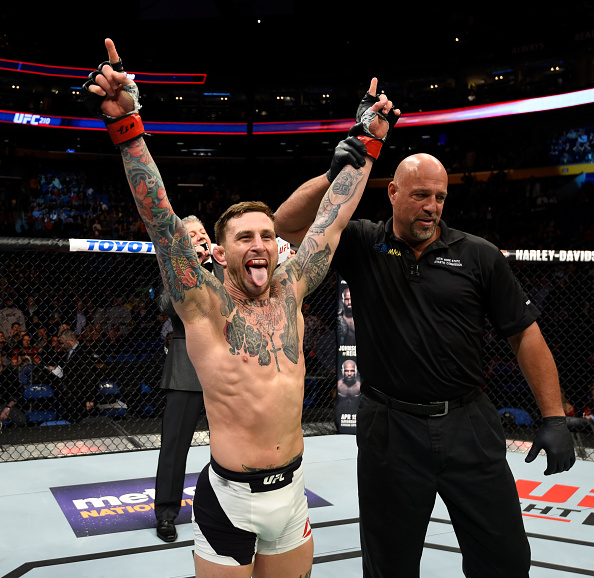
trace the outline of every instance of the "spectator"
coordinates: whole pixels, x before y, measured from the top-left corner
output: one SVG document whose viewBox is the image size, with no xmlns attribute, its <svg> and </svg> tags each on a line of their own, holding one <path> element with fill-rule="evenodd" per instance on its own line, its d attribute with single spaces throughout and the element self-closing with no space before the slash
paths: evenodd
<svg viewBox="0 0 594 578">
<path fill-rule="evenodd" d="M 29 330 L 32 331 L 32 325 L 39 325 L 42 320 L 41 310 L 37 304 L 34 296 L 30 295 L 26 301 L 26 306 L 23 312 L 25 317 L 25 321 Z"/>
<path fill-rule="evenodd" d="M 112 327 L 117 324 L 120 334 L 124 335 L 128 331 L 131 319 L 131 314 L 129 308 L 125 306 L 123 297 L 112 297 L 111 306 L 107 308 L 107 323 Z"/>
<path fill-rule="evenodd" d="M 49 344 L 49 335 L 47 329 L 44 327 L 39 327 L 37 330 L 34 345 L 41 353 Z"/>
<path fill-rule="evenodd" d="M 59 335 L 54 335 L 49 338 L 48 342 L 43 350 L 43 357 L 42 361 L 45 366 L 57 366 L 61 365 L 63 356 L 63 351 L 59 339 Z"/>
<path fill-rule="evenodd" d="M 76 312 L 75 333 L 80 337 L 84 330 L 87 325 L 87 317 L 85 313 L 85 306 L 82 301 L 78 301 L 76 305 Z"/>
<path fill-rule="evenodd" d="M 53 299 L 52 304 L 49 308 L 48 313 L 48 317 L 47 326 L 49 329 L 50 333 L 58 333 L 61 326 L 64 322 L 63 313 L 62 308 L 58 299 Z"/>
<path fill-rule="evenodd" d="M 169 334 L 173 333 L 173 328 L 171 318 L 164 314 L 160 312 L 157 317 L 158 321 L 161 323 L 160 332 L 160 339 L 164 342 Z"/>
<path fill-rule="evenodd" d="M 59 337 L 59 342 L 64 355 L 61 366 L 47 366 L 50 372 L 48 376 L 55 385 L 56 397 L 62 418 L 72 422 L 77 422 L 89 415 L 93 411 L 98 393 L 99 380 L 97 363 L 98 359 L 87 345 L 80 343 L 74 331 L 67 329 Z"/>
<path fill-rule="evenodd" d="M 23 426 L 27 424 L 26 418 L 23 411 L 25 405 L 22 396 L 22 385 L 18 378 L 15 368 L 4 364 L 0 354 L 0 426 L 7 425 Z"/>
<path fill-rule="evenodd" d="M 5 336 L 11 334 L 14 322 L 19 324 L 19 329 L 26 330 L 26 320 L 23 311 L 17 308 L 12 297 L 6 297 L 4 304 L 4 308 L 0 309 L 0 329 L 4 334 Z"/>
<path fill-rule="evenodd" d="M 1 330 L 0 333 L 0 355 L 5 356 L 6 356 L 8 352 L 8 348 L 6 339 L 3 332 Z M 10 363 L 7 360 L 6 363 Z"/>
<path fill-rule="evenodd" d="M 30 358 L 34 363 L 39 363 L 40 358 L 38 348 L 32 345 L 31 341 L 31 337 L 29 333 L 24 333 L 19 341 L 19 344 L 12 350 L 11 354 L 11 358 L 19 360 L 26 356 Z"/>
<path fill-rule="evenodd" d="M 18 346 L 22 336 L 25 332 L 21 327 L 21 324 L 17 322 L 13 322 L 11 326 L 6 343 L 6 345 L 10 351 L 11 350 Z"/>
<path fill-rule="evenodd" d="M 150 340 L 159 338 L 159 326 L 157 318 L 153 309 L 150 305 L 148 307 L 145 303 L 141 303 L 137 311 L 134 312 L 132 316 L 133 322 L 132 328 L 128 335 L 132 339 L 141 339 Z"/>
<path fill-rule="evenodd" d="M 109 354 L 116 355 L 122 352 L 124 344 L 123 342 L 124 334 L 117 323 L 113 323 L 109 326 L 106 338 L 106 344 L 105 346 Z"/>
<path fill-rule="evenodd" d="M 86 326 L 81 336 L 81 340 L 87 345 L 91 346 L 94 350 L 98 352 L 103 349 L 105 337 L 102 324 L 98 322 L 95 322 Z"/>
</svg>

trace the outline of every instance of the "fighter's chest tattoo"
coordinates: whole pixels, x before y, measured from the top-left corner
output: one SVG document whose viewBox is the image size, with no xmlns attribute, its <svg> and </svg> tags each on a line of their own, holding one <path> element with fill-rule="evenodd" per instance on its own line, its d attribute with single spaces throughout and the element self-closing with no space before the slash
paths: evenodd
<svg viewBox="0 0 594 578">
<path fill-rule="evenodd" d="M 224 331 L 225 338 L 229 345 L 229 351 L 232 355 L 247 354 L 252 357 L 257 357 L 260 365 L 266 366 L 271 364 L 273 356 L 279 372 L 278 352 L 282 352 L 291 362 L 296 364 L 299 359 L 299 341 L 297 327 L 297 305 L 294 297 L 289 296 L 282 300 L 268 300 L 256 302 L 251 301 L 238 303 L 236 309 L 226 323 Z"/>
</svg>

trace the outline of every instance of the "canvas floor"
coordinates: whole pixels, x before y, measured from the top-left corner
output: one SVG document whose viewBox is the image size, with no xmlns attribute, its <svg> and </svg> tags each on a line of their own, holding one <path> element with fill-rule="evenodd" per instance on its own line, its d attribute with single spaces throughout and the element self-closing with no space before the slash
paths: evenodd
<svg viewBox="0 0 594 578">
<path fill-rule="evenodd" d="M 80 456 L 0 464 L 0 577 L 63 578 L 99 577 L 186 578 L 194 576 L 192 555 L 193 539 L 190 517 L 192 490 L 198 474 L 209 459 L 209 446 L 192 447 L 188 457 L 185 500 L 178 521 L 178 541 L 167 545 L 156 537 L 153 509 L 154 483 L 158 450 Z M 564 576 L 594 576 L 594 462 L 579 460 L 571 471 L 555 476 L 543 476 L 546 458 L 540 455 L 533 464 L 525 464 L 523 453 L 508 452 L 508 461 L 518 484 L 525 525 L 531 543 L 533 560 L 532 578 L 560 578 Z M 305 437 L 304 470 L 314 541 L 314 565 L 312 575 L 316 578 L 360 578 L 361 568 L 356 481 L 356 443 L 353 435 Z M 423 578 L 462 577 L 461 558 L 456 538 L 443 502 L 438 498 L 428 530 L 421 568 Z"/>
</svg>

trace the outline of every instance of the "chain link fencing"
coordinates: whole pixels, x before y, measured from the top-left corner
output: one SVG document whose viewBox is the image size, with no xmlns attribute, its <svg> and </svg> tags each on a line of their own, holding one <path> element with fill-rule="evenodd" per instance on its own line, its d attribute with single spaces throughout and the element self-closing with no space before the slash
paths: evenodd
<svg viewBox="0 0 594 578">
<path fill-rule="evenodd" d="M 573 436 L 576 453 L 580 458 L 594 460 L 594 350 L 594 251 L 526 250 L 504 251 L 517 278 L 529 297 L 541 312 L 538 323 L 556 361 L 569 428 Z M 540 423 L 540 413 L 530 389 L 506 340 L 497 339 L 493 328 L 487 323 L 484 354 L 485 366 L 485 390 L 499 411 L 508 440 L 508 448 L 526 450 L 526 442 L 531 442 Z"/>
<path fill-rule="evenodd" d="M 116 452 L 160 447 L 161 418 L 166 398 L 159 386 L 168 343 L 172 329 L 169 318 L 158 311 L 157 300 L 161 279 L 155 255 L 145 253 L 152 243 L 99 240 L 85 242 L 100 252 L 66 252 L 69 241 L 15 238 L 6 240 L 14 247 L 31 250 L 4 250 L 0 267 L 0 290 L 3 304 L 14 306 L 0 309 L 0 351 L 2 355 L 0 378 L 0 411 L 11 399 L 17 403 L 3 418 L 0 433 L 0 462 L 96 452 Z M 336 303 L 334 275 L 330 275 L 304 305 L 305 326 L 304 349 L 307 362 L 303 411 L 303 430 L 305 435 L 320 435 L 336 432 L 332 410 L 335 390 L 336 328 Z M 202 445 L 210 443 L 204 414 L 197 426 L 193 444 Z M 66 354 L 74 342 L 78 343 L 69 362 Z M 134 253 L 113 254 L 124 246 Z"/>
<path fill-rule="evenodd" d="M 144 254 L 143 243 L 131 244 L 132 253 L 118 253 L 117 241 L 98 241 L 106 252 L 67 252 L 63 246 L 68 241 L 14 238 L 4 249 L 0 267 L 0 295 L 5 305 L 12 299 L 15 307 L 0 310 L 2 369 L 0 373 L 0 410 L 11 398 L 17 401 L 0 430 L 0 461 L 13 461 L 101 452 L 118 452 L 160 448 L 161 417 L 165 398 L 159 386 L 170 328 L 168 318 L 160 313 L 155 303 L 161 279 L 154 254 Z M 594 381 L 594 265 L 587 255 L 569 255 L 573 260 L 543 261 L 516 251 L 509 262 L 528 295 L 543 312 L 539 323 L 557 361 L 570 425 L 579 457 L 594 461 L 594 438 L 592 388 Z M 304 304 L 306 373 L 303 408 L 303 435 L 321 435 L 337 433 L 334 410 L 337 379 L 337 312 L 339 300 L 336 275 L 332 270 L 319 288 Z M 485 337 L 485 389 L 500 412 L 510 449 L 524 450 L 539 425 L 539 411 L 507 341 L 498 339 L 488 324 Z M 74 338 L 87 355 L 78 355 L 76 363 L 67 363 L 64 344 Z M 203 445 L 210 443 L 205 416 L 198 425 L 192 444 Z M 64 371 L 71 386 L 64 389 Z"/>
</svg>

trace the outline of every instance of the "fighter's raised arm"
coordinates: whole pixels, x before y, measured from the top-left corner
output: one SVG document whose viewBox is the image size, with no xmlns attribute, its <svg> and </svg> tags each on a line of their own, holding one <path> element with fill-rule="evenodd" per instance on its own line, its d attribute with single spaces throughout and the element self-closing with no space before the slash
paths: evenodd
<svg viewBox="0 0 594 578">
<path fill-rule="evenodd" d="M 144 140 L 144 127 L 139 114 L 138 89 L 136 84 L 125 74 L 121 60 L 111 39 L 105 39 L 109 60 L 102 63 L 89 77 L 83 88 L 83 97 L 88 108 L 103 120 L 114 143 L 120 147 L 127 178 L 140 215 L 153 242 L 165 286 L 180 317 L 185 320 L 192 319 L 209 300 L 205 287 L 210 287 L 219 295 L 223 309 L 227 315 L 228 297 L 216 279 L 201 267 L 188 233 L 180 218 L 175 214 L 168 199 L 161 176 Z"/>
<path fill-rule="evenodd" d="M 299 246 L 314 220 L 322 198 L 328 188 L 336 179 L 340 171 L 347 163 L 357 168 L 363 167 L 365 163 L 366 146 L 354 136 L 349 136 L 336 146 L 329 170 L 326 173 L 313 178 L 300 185 L 278 208 L 275 213 L 275 219 L 277 234 L 294 245 Z M 358 107 L 356 122 L 359 123 L 364 109 L 372 104 L 377 97 L 377 79 L 373 77 L 368 91 Z M 398 109 L 394 109 L 390 116 L 390 130 L 402 112 Z"/>
<path fill-rule="evenodd" d="M 296 280 L 298 294 L 301 298 L 310 293 L 321 283 L 327 272 L 343 231 L 354 212 L 363 194 L 374 160 L 378 158 L 382 144 L 386 140 L 398 117 L 392 109 L 392 103 L 384 94 L 377 96 L 377 79 L 373 77 L 369 90 L 360 104 L 356 115 L 357 123 L 349 131 L 349 136 L 354 136 L 364 144 L 369 161 L 357 168 L 347 163 L 327 190 L 321 200 L 314 219 L 305 236 L 295 257 L 287 262 L 285 267 L 288 275 Z"/>
</svg>

